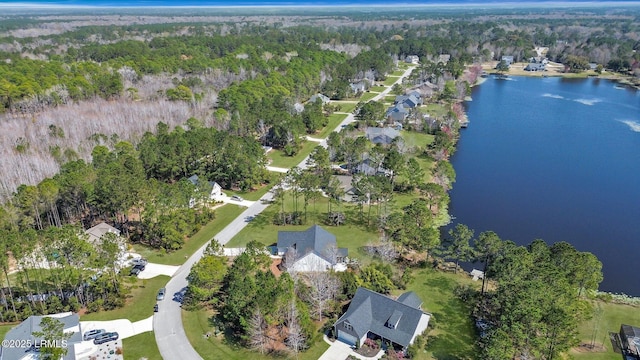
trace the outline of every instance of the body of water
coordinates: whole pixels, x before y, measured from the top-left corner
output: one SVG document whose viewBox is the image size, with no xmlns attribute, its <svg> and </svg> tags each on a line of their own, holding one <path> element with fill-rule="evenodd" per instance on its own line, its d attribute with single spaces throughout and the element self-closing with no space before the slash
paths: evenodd
<svg viewBox="0 0 640 360">
<path fill-rule="evenodd" d="M 623 88 L 607 80 L 513 77 L 508 80 L 491 78 L 473 90 L 473 101 L 466 104 L 471 125 L 463 130 L 457 151 L 451 160 L 458 176 L 451 193 L 451 214 L 456 217 L 455 223 L 463 223 L 475 230 L 475 234 L 488 230 L 496 231 L 501 238 L 525 245 L 538 238 L 550 243 L 566 240 L 579 250 L 593 252 L 603 263 L 604 280 L 599 288 L 604 291 L 620 292 L 640 296 L 640 276 L 636 273 L 640 260 L 640 92 Z"/>
</svg>

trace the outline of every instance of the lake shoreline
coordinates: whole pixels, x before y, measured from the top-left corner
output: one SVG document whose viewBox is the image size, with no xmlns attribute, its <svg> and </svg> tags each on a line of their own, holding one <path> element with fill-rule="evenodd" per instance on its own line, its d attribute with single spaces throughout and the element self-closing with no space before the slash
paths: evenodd
<svg viewBox="0 0 640 360">
<path fill-rule="evenodd" d="M 514 63 L 508 71 L 504 73 L 504 75 L 513 76 L 536 77 L 540 78 L 547 77 L 554 77 L 582 79 L 594 78 L 614 81 L 631 88 L 638 90 L 640 90 L 640 80 L 629 75 L 624 75 L 615 73 L 605 72 L 599 74 L 593 70 L 588 70 L 578 73 L 564 72 L 564 67 L 562 64 L 550 62 L 546 71 L 527 71 L 523 69 L 527 65 L 523 63 Z M 495 69 L 497 62 L 493 61 L 482 64 L 483 71 L 491 75 L 501 74 Z"/>
<path fill-rule="evenodd" d="M 640 280 L 621 280 L 628 271 L 629 255 L 640 247 L 632 241 L 620 241 L 611 247 L 608 239 L 634 239 L 640 229 L 632 223 L 639 215 L 637 207 L 628 204 L 627 199 L 640 191 L 628 184 L 639 183 L 639 175 L 628 170 L 639 160 L 627 154 L 639 144 L 638 131 L 620 124 L 622 119 L 637 119 L 638 91 L 620 91 L 616 81 L 562 81 L 557 77 L 538 82 L 531 76 L 513 76 L 515 81 L 500 81 L 491 75 L 474 84 L 471 103 L 467 98 L 465 109 L 471 121 L 469 128 L 462 131 L 454 154 L 450 160 L 456 172 L 456 180 L 450 193 L 451 201 L 448 210 L 453 219 L 451 226 L 460 221 L 477 231 L 493 230 L 506 239 L 513 240 L 521 246 L 539 238 L 551 243 L 565 240 L 582 251 L 592 252 L 602 261 L 604 279 L 599 291 L 634 296 L 640 296 Z M 602 212 L 588 210 L 604 206 L 608 209 L 605 213 L 616 215 L 604 216 Z M 602 192 L 593 192 L 593 188 L 608 189 L 606 195 Z M 498 204 L 490 207 L 479 206 L 488 203 Z M 522 193 L 526 187 L 533 196 Z M 600 151 L 592 151 L 596 142 Z M 627 204 L 624 212 L 619 204 Z M 589 153 L 588 159 L 584 157 L 585 151 Z"/>
</svg>

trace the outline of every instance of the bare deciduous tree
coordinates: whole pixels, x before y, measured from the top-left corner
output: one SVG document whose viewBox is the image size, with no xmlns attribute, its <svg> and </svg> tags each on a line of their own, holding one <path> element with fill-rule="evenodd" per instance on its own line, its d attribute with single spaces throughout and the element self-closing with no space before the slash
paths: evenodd
<svg viewBox="0 0 640 360">
<path fill-rule="evenodd" d="M 308 302 L 315 308 L 315 312 L 318 320 L 321 320 L 324 312 L 329 301 L 335 299 L 340 287 L 340 282 L 333 272 L 312 272 L 307 274 L 307 281 L 310 287 L 310 291 L 308 293 Z"/>
<path fill-rule="evenodd" d="M 257 309 L 249 320 L 249 346 L 263 354 L 267 351 L 268 345 L 267 326 L 265 318 L 260 309 Z"/>
<path fill-rule="evenodd" d="M 287 324 L 288 332 L 287 337 L 285 341 L 286 344 L 295 355 L 297 359 L 299 351 L 303 349 L 305 345 L 306 338 L 304 333 L 300 325 L 298 317 L 298 311 L 295 303 L 295 299 L 292 299 L 290 303 L 289 310 L 287 314 Z"/>
</svg>

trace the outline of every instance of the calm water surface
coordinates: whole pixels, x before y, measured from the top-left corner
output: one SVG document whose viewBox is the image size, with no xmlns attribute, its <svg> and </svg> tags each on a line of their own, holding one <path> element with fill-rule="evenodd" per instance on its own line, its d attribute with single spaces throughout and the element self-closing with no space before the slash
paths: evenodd
<svg viewBox="0 0 640 360">
<path fill-rule="evenodd" d="M 593 252 L 603 263 L 604 280 L 599 289 L 640 296 L 640 275 L 637 270 L 640 263 L 640 92 L 621 88 L 611 81 L 592 79 L 573 80 L 556 78 L 535 78 L 515 77 L 508 80 L 490 79 L 473 89 L 473 101 L 466 104 L 471 123 L 467 129 L 463 129 L 457 152 L 451 160 L 458 176 L 451 193 L 451 214 L 456 217 L 455 223 L 464 223 L 479 233 L 486 230 L 494 230 L 503 238 L 524 245 L 539 237 L 547 242 L 568 241 L 579 250 Z"/>
</svg>

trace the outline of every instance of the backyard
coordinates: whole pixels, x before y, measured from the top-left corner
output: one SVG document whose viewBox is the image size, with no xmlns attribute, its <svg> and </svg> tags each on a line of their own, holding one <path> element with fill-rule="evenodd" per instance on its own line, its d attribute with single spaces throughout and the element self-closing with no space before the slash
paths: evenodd
<svg viewBox="0 0 640 360">
<path fill-rule="evenodd" d="M 424 360 L 439 359 L 472 359 L 477 352 L 474 345 L 476 338 L 476 334 L 470 315 L 470 306 L 455 296 L 454 291 L 459 285 L 469 285 L 478 289 L 481 284 L 472 281 L 470 277 L 463 273 L 454 274 L 441 272 L 431 269 L 420 269 L 413 274 L 413 279 L 408 285 L 406 290 L 398 291 L 398 294 L 407 291 L 414 291 L 423 300 L 422 309 L 432 314 L 429 324 L 426 351 L 418 353 L 416 359 Z"/>
</svg>

